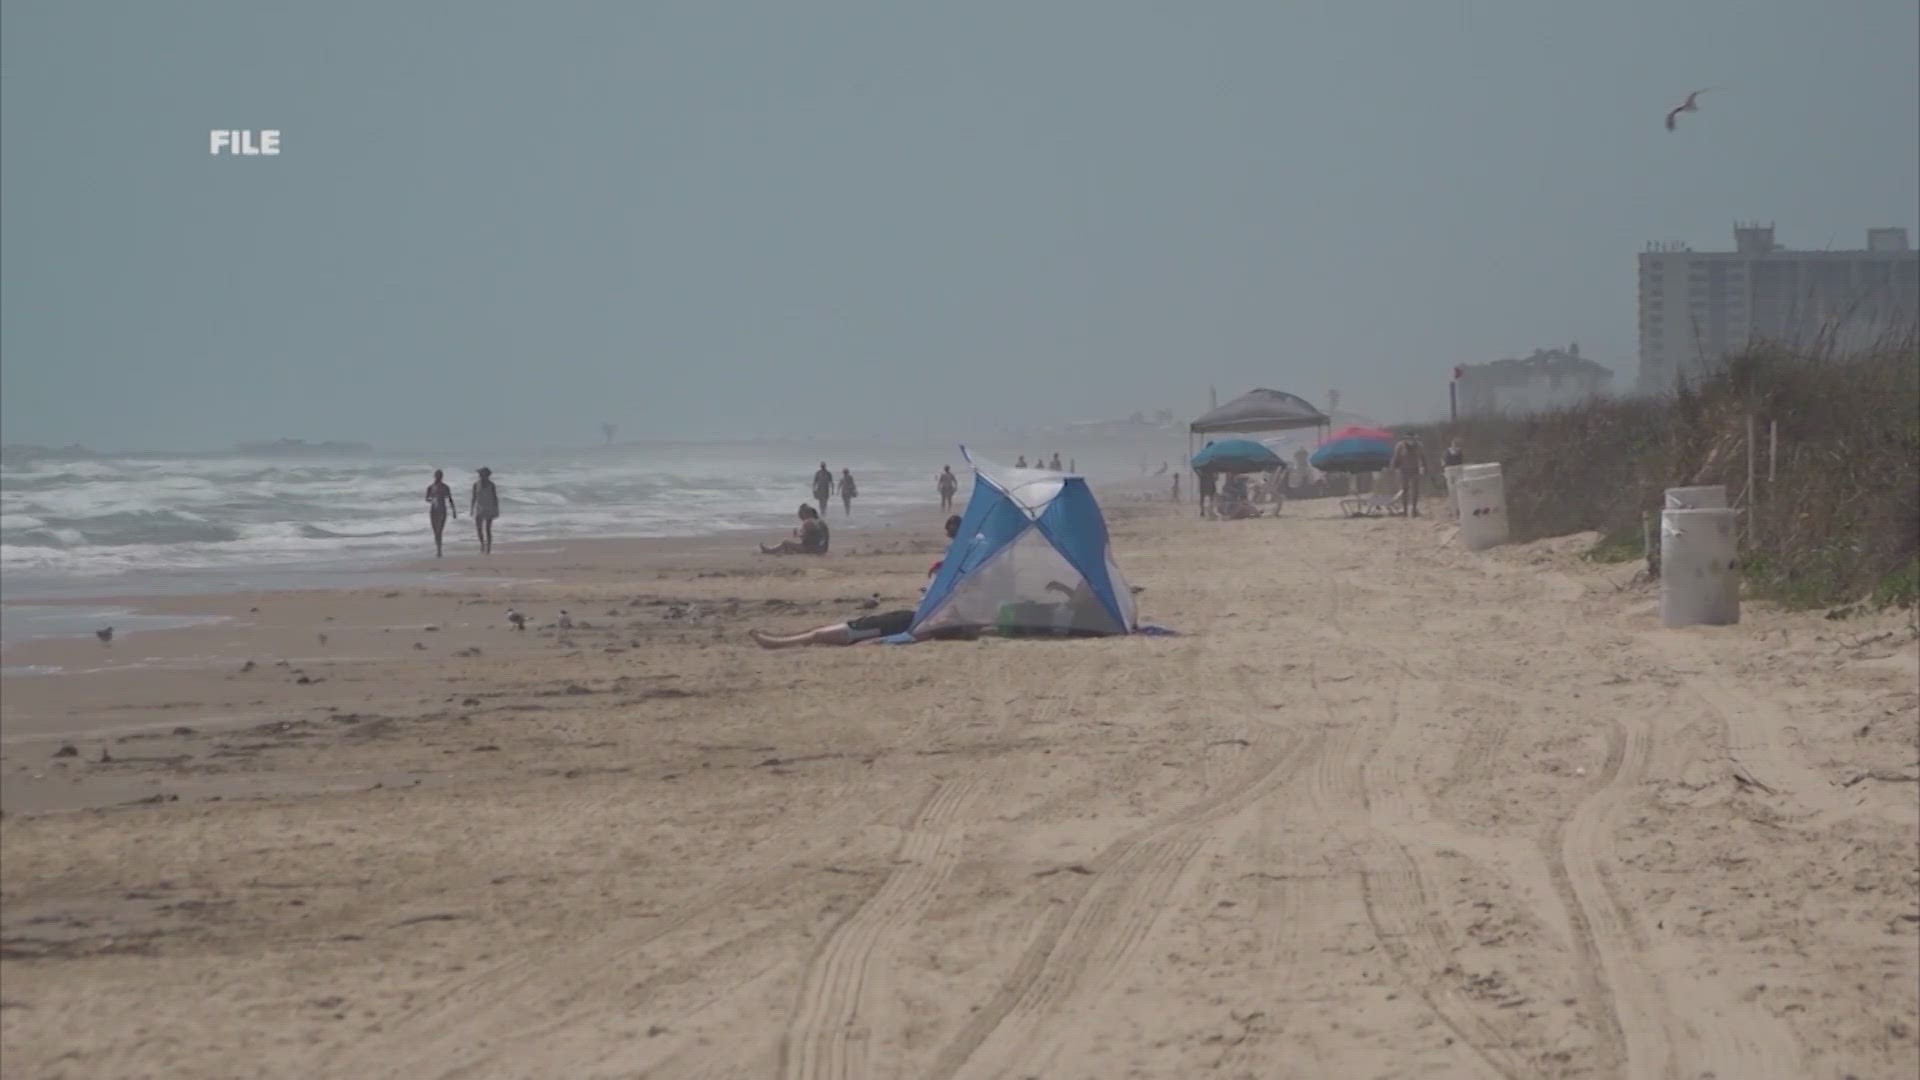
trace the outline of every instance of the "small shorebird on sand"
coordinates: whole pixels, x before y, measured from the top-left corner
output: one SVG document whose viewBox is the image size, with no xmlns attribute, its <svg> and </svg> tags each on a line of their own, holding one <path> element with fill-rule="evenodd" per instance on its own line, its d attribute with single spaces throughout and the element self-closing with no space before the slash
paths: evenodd
<svg viewBox="0 0 1920 1080">
<path fill-rule="evenodd" d="M 513 627 L 516 631 L 524 631 L 526 619 L 524 615 L 510 608 L 506 616 L 507 620 Z"/>
<path fill-rule="evenodd" d="M 104 644 L 110 644 L 113 638 L 114 628 L 110 626 L 96 631 L 96 636 L 98 640 Z"/>
</svg>

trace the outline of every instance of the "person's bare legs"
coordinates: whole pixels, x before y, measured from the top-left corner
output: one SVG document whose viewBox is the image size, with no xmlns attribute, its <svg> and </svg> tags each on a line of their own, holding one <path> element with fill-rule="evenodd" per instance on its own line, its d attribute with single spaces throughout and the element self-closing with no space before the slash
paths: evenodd
<svg viewBox="0 0 1920 1080">
<path fill-rule="evenodd" d="M 782 649 L 817 645 L 826 646 L 844 646 L 853 644 L 851 628 L 845 622 L 790 635 L 773 635 L 757 629 L 750 631 L 750 637 L 764 649 Z"/>
<path fill-rule="evenodd" d="M 443 557 L 443 537 L 446 520 L 444 515 L 435 514 L 430 517 L 437 557 Z"/>
</svg>

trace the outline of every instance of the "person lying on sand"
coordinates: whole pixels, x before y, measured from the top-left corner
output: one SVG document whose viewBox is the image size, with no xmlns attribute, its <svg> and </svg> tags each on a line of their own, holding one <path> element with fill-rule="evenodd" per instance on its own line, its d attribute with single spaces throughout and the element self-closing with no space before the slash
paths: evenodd
<svg viewBox="0 0 1920 1080">
<path fill-rule="evenodd" d="M 791 635 L 773 635 L 757 629 L 751 630 L 748 635 L 764 649 L 782 649 L 814 645 L 841 646 L 869 643 L 905 632 L 910 628 L 915 612 L 911 609 L 901 609 L 861 617 Z"/>
<path fill-rule="evenodd" d="M 868 644 L 909 632 L 916 612 L 912 609 L 901 609 L 853 619 L 790 635 L 773 635 L 757 629 L 750 631 L 749 636 L 763 648 L 773 650 L 809 646 L 842 646 Z M 1071 614 L 1062 630 L 1033 631 L 1031 637 L 1064 632 L 1067 636 L 1104 635 L 1105 631 L 1095 629 L 1106 622 L 1106 614 L 1091 586 L 1087 584 L 1075 588 L 1054 580 L 1045 589 L 1064 595 Z M 927 640 L 964 640 L 980 637 L 987 630 L 977 627 L 947 627 L 924 634 Z"/>
<path fill-rule="evenodd" d="M 791 538 L 773 546 L 761 544 L 760 551 L 765 554 L 826 554 L 831 537 L 828 528 L 812 505 L 802 503 L 798 512 L 800 524 L 794 531 Z"/>
<path fill-rule="evenodd" d="M 907 632 L 915 614 L 914 609 L 902 609 L 857 618 L 790 635 L 773 635 L 757 629 L 750 631 L 750 637 L 763 648 L 778 649 L 816 645 L 845 646 L 865 643 Z M 945 532 L 950 542 L 957 535 L 962 520 L 957 514 L 946 519 Z M 931 564 L 928 574 L 929 581 L 938 574 L 944 562 L 944 558 Z"/>
</svg>

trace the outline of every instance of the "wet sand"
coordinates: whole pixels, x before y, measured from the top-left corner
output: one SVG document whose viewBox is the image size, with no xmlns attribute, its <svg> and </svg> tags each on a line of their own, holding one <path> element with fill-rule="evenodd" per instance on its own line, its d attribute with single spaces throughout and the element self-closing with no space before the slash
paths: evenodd
<svg viewBox="0 0 1920 1080">
<path fill-rule="evenodd" d="M 31 643 L 6 662 L 107 670 L 0 681 L 0 1056 L 17 1076 L 1697 1077 L 1912 1076 L 1920 1067 L 1920 644 L 1907 617 L 1837 621 L 1750 605 L 1740 627 L 1667 632 L 1632 569 L 1581 562 L 1582 537 L 1466 555 L 1442 522 L 1346 521 L 1303 503 L 1277 521 L 1203 523 L 1155 504 L 1110 500 L 1117 554 L 1149 618 L 1185 632 L 1178 638 L 760 651 L 745 631 L 801 629 L 854 615 L 863 597 L 910 607 L 939 545 L 937 528 L 836 528 L 833 557 L 764 559 L 735 544 L 604 540 L 456 562 L 513 581 L 163 601 L 227 621 L 116 641 Z M 506 626 L 509 605 L 533 616 L 524 634 Z"/>
</svg>

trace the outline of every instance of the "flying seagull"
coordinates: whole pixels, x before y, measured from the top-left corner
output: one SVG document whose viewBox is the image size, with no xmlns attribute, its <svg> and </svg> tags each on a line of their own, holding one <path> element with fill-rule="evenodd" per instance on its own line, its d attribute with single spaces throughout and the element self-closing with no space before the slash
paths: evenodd
<svg viewBox="0 0 1920 1080">
<path fill-rule="evenodd" d="M 1683 104 L 1671 110 L 1666 116 L 1665 125 L 1668 131 L 1676 130 L 1678 115 L 1684 112 L 1698 112 L 1697 97 L 1715 88 L 1706 88 L 1689 93 Z"/>
</svg>

